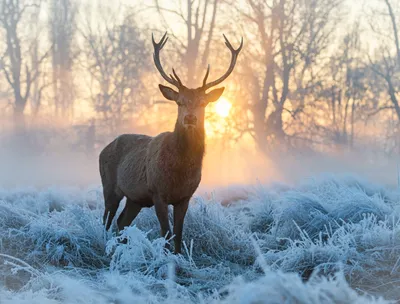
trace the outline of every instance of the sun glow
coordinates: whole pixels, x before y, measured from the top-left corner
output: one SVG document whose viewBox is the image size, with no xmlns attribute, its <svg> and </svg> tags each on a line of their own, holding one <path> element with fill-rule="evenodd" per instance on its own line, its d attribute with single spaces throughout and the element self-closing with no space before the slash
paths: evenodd
<svg viewBox="0 0 400 304">
<path fill-rule="evenodd" d="M 222 97 L 216 102 L 215 106 L 215 110 L 216 112 L 220 117 L 225 118 L 229 115 L 232 105 L 229 100 L 224 97 Z"/>
<path fill-rule="evenodd" d="M 207 118 L 205 122 L 205 127 L 207 136 L 212 137 L 216 137 L 224 133 L 226 129 L 226 125 L 228 121 L 230 112 L 231 112 L 232 104 L 227 98 L 221 97 L 217 102 L 211 103 L 207 109 Z"/>
</svg>

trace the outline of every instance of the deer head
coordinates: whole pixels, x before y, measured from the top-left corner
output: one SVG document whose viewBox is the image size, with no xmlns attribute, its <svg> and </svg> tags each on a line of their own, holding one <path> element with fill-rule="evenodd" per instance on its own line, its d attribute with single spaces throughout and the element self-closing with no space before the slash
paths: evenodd
<svg viewBox="0 0 400 304">
<path fill-rule="evenodd" d="M 152 40 L 154 48 L 154 54 L 153 56 L 155 65 L 163 78 L 169 83 L 177 88 L 178 91 L 166 86 L 160 84 L 159 87 L 161 92 L 165 98 L 176 102 L 178 106 L 178 115 L 177 124 L 181 124 L 185 128 L 193 129 L 204 126 L 204 120 L 205 108 L 210 102 L 214 102 L 218 100 L 224 91 L 224 87 L 215 89 L 207 93 L 207 90 L 219 84 L 229 76 L 233 70 L 239 53 L 243 45 L 243 37 L 238 49 L 234 49 L 228 39 L 224 36 L 226 45 L 231 52 L 231 63 L 226 73 L 217 80 L 207 83 L 207 80 L 210 69 L 209 64 L 201 87 L 194 89 L 188 88 L 184 86 L 173 68 L 173 75 L 167 75 L 162 66 L 160 60 L 160 52 L 168 40 L 167 34 L 166 32 L 158 44 L 156 43 L 152 35 Z"/>
</svg>

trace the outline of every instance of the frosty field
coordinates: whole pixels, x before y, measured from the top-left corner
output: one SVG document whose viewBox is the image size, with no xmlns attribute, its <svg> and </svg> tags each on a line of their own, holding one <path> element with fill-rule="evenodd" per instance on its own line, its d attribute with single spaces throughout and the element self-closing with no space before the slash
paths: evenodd
<svg viewBox="0 0 400 304">
<path fill-rule="evenodd" d="M 0 303 L 186 303 L 383 303 L 400 300 L 400 191 L 379 186 L 355 178 L 342 176 L 308 179 L 295 186 L 277 185 L 259 185 L 247 188 L 245 198 L 223 206 L 218 197 L 198 195 L 193 198 L 185 221 L 184 236 L 184 254 L 180 257 L 163 251 L 164 239 L 159 238 L 159 228 L 153 209 L 143 209 L 132 226 L 122 233 L 128 238 L 127 244 L 119 243 L 115 232 L 105 232 L 100 220 L 103 212 L 103 200 L 100 188 L 76 189 L 66 188 L 0 190 Z"/>
</svg>

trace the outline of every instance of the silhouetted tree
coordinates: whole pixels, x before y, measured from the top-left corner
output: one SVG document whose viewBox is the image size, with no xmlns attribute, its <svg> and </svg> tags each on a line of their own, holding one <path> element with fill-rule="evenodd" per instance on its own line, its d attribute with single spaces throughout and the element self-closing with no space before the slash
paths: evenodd
<svg viewBox="0 0 400 304">
<path fill-rule="evenodd" d="M 5 0 L 0 3 L 0 27 L 4 34 L 6 43 L 6 49 L 0 58 L 0 68 L 4 74 L 7 81 L 12 90 L 14 96 L 13 105 L 14 120 L 16 132 L 21 133 L 25 132 L 25 122 L 24 111 L 31 96 L 32 87 L 40 75 L 41 71 L 41 65 L 48 55 L 48 52 L 43 52 L 43 47 L 39 49 L 37 37 L 26 37 L 23 39 L 21 33 L 21 24 L 25 15 L 33 13 L 40 8 L 40 2 L 36 3 L 20 0 Z"/>
<path fill-rule="evenodd" d="M 49 23 L 50 39 L 52 43 L 52 82 L 54 98 L 55 112 L 56 116 L 62 116 L 64 119 L 72 115 L 74 96 L 74 90 L 72 72 L 73 62 L 75 55 L 73 49 L 76 27 L 75 21 L 76 9 L 76 4 L 69 0 L 52 0 L 50 4 Z"/>
<path fill-rule="evenodd" d="M 302 138 L 292 126 L 299 118 L 315 88 L 319 84 L 317 75 L 320 62 L 323 52 L 328 48 L 337 19 L 341 1 L 318 0 L 308 1 L 280 0 L 270 2 L 253 0 L 246 0 L 247 6 L 236 6 L 243 18 L 252 48 L 249 52 L 247 58 L 248 65 L 246 69 L 250 84 L 245 88 L 249 90 L 249 108 L 252 114 L 252 127 L 247 131 L 252 133 L 259 148 L 266 153 L 278 148 L 286 149 L 294 140 Z"/>
<path fill-rule="evenodd" d="M 131 16 L 127 15 L 121 23 L 117 23 L 105 20 L 101 27 L 93 28 L 89 21 L 85 28 L 81 32 L 84 38 L 84 64 L 88 71 L 91 77 L 90 88 L 90 97 L 95 111 L 99 114 L 99 118 L 107 124 L 108 132 L 114 133 L 121 128 L 126 118 L 130 117 L 131 112 L 135 103 L 145 102 L 144 98 L 149 98 L 140 93 L 143 86 L 141 77 L 151 64 L 151 60 L 146 51 L 144 42 L 141 37 L 134 20 Z"/>
</svg>

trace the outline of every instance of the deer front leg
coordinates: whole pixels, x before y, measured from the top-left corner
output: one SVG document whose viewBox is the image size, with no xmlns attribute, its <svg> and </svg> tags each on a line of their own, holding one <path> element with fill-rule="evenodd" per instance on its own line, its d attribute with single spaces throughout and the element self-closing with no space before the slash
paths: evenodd
<svg viewBox="0 0 400 304">
<path fill-rule="evenodd" d="M 164 237 L 172 237 L 172 235 L 169 223 L 168 214 L 168 204 L 167 204 L 162 201 L 158 199 L 154 200 L 155 204 L 154 203 L 157 217 L 159 221 L 161 230 L 161 236 Z M 166 244 L 165 248 L 169 250 L 170 248 L 169 244 Z"/>
<path fill-rule="evenodd" d="M 190 198 L 189 198 L 174 206 L 174 228 L 173 226 L 175 237 L 174 241 L 175 245 L 175 252 L 176 254 L 181 253 L 182 232 L 183 228 L 184 220 L 188 207 Z"/>
</svg>

